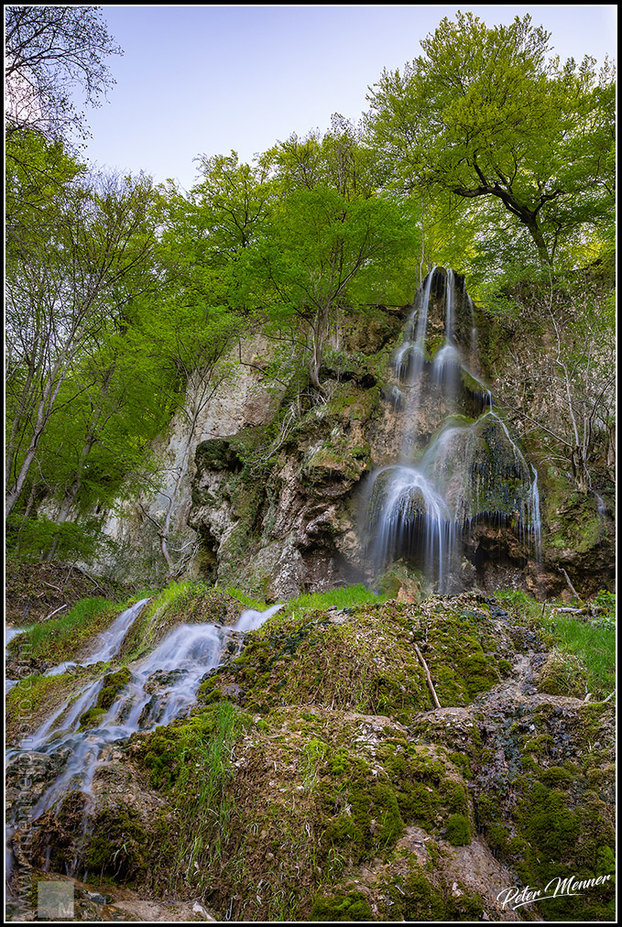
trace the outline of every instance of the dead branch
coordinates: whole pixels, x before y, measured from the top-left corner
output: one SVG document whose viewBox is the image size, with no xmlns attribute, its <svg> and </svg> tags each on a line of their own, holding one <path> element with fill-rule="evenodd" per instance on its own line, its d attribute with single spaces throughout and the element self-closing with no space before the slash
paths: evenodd
<svg viewBox="0 0 622 927">
<path fill-rule="evenodd" d="M 42 620 L 46 621 L 51 618 L 56 614 L 67 607 L 67 606 L 68 605 L 64 604 L 63 605 L 53 611 Z"/>
<path fill-rule="evenodd" d="M 430 672 L 427 664 L 417 644 L 414 642 L 414 648 L 425 674 L 427 683 L 434 703 L 437 708 L 441 708 L 442 707 L 438 699 L 435 688 L 433 684 Z"/>
<path fill-rule="evenodd" d="M 580 601 L 581 597 L 573 585 L 566 571 L 563 567 L 559 567 L 560 572 L 562 573 L 573 595 Z"/>
</svg>

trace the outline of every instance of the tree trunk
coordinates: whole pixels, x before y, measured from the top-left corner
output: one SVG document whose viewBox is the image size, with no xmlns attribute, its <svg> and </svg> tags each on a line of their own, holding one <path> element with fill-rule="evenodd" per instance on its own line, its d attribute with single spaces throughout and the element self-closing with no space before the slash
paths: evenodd
<svg viewBox="0 0 622 927">
<path fill-rule="evenodd" d="M 323 394 L 326 392 L 321 385 L 319 377 L 323 355 L 324 344 L 328 333 L 328 322 L 330 310 L 330 302 L 318 309 L 312 332 L 312 356 L 309 365 L 309 372 L 311 383 L 318 392 Z"/>
</svg>

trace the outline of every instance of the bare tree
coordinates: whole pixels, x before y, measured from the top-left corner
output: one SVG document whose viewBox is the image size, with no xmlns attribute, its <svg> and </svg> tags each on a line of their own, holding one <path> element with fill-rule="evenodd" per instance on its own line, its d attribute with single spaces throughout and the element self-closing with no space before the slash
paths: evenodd
<svg viewBox="0 0 622 927">
<path fill-rule="evenodd" d="M 12 5 L 6 7 L 5 56 L 5 109 L 7 134 L 36 129 L 48 138 L 64 136 L 76 131 L 83 137 L 86 133 L 84 113 L 79 110 L 75 101 L 75 91 L 80 88 L 88 105 L 97 106 L 114 81 L 104 60 L 110 55 L 123 53 L 119 46 L 115 45 L 103 20 L 100 7 L 83 5 Z"/>
<path fill-rule="evenodd" d="M 563 465 L 571 475 L 579 492 L 586 493 L 593 489 L 596 470 L 613 481 L 615 477 L 615 460 L 611 438 L 615 428 L 615 315 L 609 287 L 588 269 L 577 274 L 564 285 L 550 277 L 548 292 L 531 293 L 520 299 L 522 323 L 533 336 L 509 351 L 511 362 L 504 371 L 501 401 L 521 421 L 525 432 L 539 430 L 548 436 L 551 462 Z"/>
</svg>

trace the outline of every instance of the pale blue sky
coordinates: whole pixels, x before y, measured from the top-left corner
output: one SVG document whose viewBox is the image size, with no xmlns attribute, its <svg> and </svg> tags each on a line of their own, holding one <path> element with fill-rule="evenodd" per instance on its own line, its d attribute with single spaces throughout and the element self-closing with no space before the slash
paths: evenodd
<svg viewBox="0 0 622 927">
<path fill-rule="evenodd" d="M 398 69 L 421 53 L 420 42 L 446 16 L 453 19 L 457 10 L 472 11 L 490 25 L 508 22 L 526 13 L 551 33 L 551 44 L 562 59 L 590 54 L 601 63 L 605 55 L 616 59 L 617 5 L 461 5 L 383 5 L 239 5 L 149 6 L 103 5 L 103 15 L 114 38 L 126 54 L 107 59 L 116 83 L 103 106 L 86 113 L 92 136 L 84 154 L 92 164 L 136 173 L 142 169 L 160 182 L 171 176 L 187 189 L 197 180 L 194 159 L 199 155 L 227 154 L 233 148 L 244 162 L 295 132 L 302 136 L 315 129 L 326 130 L 335 111 L 354 121 L 367 109 L 366 94 L 385 68 Z"/>
</svg>

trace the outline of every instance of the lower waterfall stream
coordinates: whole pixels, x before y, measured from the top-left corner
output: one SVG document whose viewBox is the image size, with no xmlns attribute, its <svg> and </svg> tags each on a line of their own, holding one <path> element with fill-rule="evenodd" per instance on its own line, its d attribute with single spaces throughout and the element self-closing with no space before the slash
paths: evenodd
<svg viewBox="0 0 622 927">
<path fill-rule="evenodd" d="M 17 829 L 28 822 L 36 829 L 36 821 L 69 791 L 78 790 L 89 800 L 93 777 L 106 747 L 126 741 L 134 732 L 146 732 L 184 716 L 195 702 L 197 691 L 203 677 L 220 663 L 229 641 L 259 627 L 284 605 L 278 604 L 261 611 L 246 608 L 233 626 L 210 624 L 185 624 L 176 626 L 151 652 L 128 665 L 129 680 L 106 711 L 96 709 L 106 674 L 84 684 L 70 700 L 65 702 L 17 746 L 7 751 L 5 765 L 7 773 L 14 764 L 27 763 L 34 756 L 54 769 L 53 777 L 34 805 L 27 809 L 26 794 L 13 810 L 7 825 L 7 879 L 12 869 L 11 838 Z M 79 664 L 67 661 L 48 670 L 46 675 L 58 675 L 111 661 L 120 649 L 135 620 L 150 599 L 143 599 L 121 613 L 96 642 L 92 654 Z M 87 712 L 96 712 L 95 724 L 85 729 L 84 720 Z M 15 633 L 7 632 L 6 642 L 26 629 L 15 629 Z M 30 783 L 26 773 L 25 786 Z"/>
</svg>

